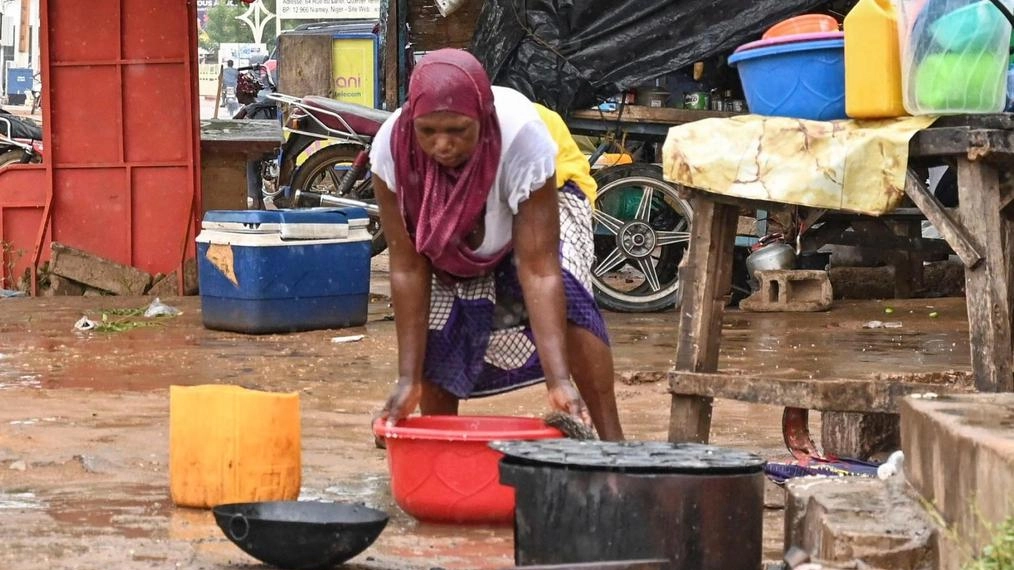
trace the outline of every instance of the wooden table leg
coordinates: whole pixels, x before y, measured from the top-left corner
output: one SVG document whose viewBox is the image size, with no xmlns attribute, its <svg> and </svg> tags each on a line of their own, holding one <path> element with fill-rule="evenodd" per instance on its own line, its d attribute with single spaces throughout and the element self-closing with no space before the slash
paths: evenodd
<svg viewBox="0 0 1014 570">
<path fill-rule="evenodd" d="M 723 312 L 731 291 L 732 260 L 739 210 L 734 206 L 714 203 L 697 195 L 693 200 L 694 215 L 689 247 L 679 270 L 681 295 L 676 364 L 676 370 L 699 372 L 712 372 L 717 370 Z M 673 394 L 670 420 L 669 441 L 707 443 L 709 438 L 712 398 Z"/>
<path fill-rule="evenodd" d="M 894 272 L 894 292 L 896 298 L 910 298 L 924 289 L 924 277 L 923 256 L 918 252 L 910 250 L 896 250 L 891 252 L 889 256 Z M 920 221 L 888 221 L 887 224 L 896 235 L 907 238 L 920 238 L 922 234 Z"/>
<path fill-rule="evenodd" d="M 985 261 L 972 268 L 966 268 L 966 301 L 968 314 L 973 372 L 977 389 L 982 392 L 1014 392 L 1014 350 L 1011 333 L 1012 303 L 1011 241 L 1014 237 L 1014 226 L 1001 212 L 1001 197 L 996 169 L 985 163 L 962 158 L 958 160 L 959 208 L 961 219 L 968 232 L 980 245 Z"/>
</svg>

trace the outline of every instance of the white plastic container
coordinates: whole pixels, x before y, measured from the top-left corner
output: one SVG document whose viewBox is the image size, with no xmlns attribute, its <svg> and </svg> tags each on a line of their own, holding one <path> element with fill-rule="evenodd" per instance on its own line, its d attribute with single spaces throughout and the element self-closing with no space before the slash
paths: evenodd
<svg viewBox="0 0 1014 570">
<path fill-rule="evenodd" d="M 1011 24 L 990 0 L 897 0 L 899 11 L 899 38 L 902 64 L 903 97 L 905 110 L 914 115 L 929 115 L 1002 112 L 1005 106 L 1007 74 L 1011 33 Z M 1011 7 L 1011 0 L 1004 0 L 1006 6 Z"/>
</svg>

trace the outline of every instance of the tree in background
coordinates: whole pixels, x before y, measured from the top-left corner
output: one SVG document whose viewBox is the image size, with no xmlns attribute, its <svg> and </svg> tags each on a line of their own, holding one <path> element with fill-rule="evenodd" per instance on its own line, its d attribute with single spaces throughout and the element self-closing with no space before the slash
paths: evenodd
<svg viewBox="0 0 1014 570">
<path fill-rule="evenodd" d="M 199 46 L 217 54 L 220 43 L 249 43 L 254 41 L 253 34 L 247 24 L 237 18 L 246 12 L 250 5 L 242 0 L 233 0 L 229 2 L 223 2 L 209 9 L 207 13 L 207 21 L 199 38 Z M 269 53 L 277 42 L 273 33 L 275 28 L 273 20 L 267 27 L 264 39 Z M 263 0 L 264 7 L 271 13 L 275 13 L 276 5 L 276 0 Z"/>
<path fill-rule="evenodd" d="M 199 41 L 201 47 L 216 53 L 221 43 L 248 43 L 253 41 L 253 36 L 248 26 L 236 18 L 244 13 L 246 7 L 223 3 L 208 9 L 207 20 Z"/>
</svg>

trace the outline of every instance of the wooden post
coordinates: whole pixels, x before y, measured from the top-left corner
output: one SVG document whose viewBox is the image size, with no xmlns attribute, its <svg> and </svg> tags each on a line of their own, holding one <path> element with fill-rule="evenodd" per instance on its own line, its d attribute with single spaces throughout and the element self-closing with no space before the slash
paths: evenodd
<svg viewBox="0 0 1014 570">
<path fill-rule="evenodd" d="M 887 255 L 894 270 L 894 289 L 895 297 L 900 299 L 911 298 L 914 293 L 924 288 L 924 276 L 923 257 L 919 252 L 915 252 L 910 249 L 894 249 Z M 905 221 L 886 221 L 887 226 L 898 236 L 910 239 L 921 237 L 921 221 L 903 220 Z"/>
<path fill-rule="evenodd" d="M 899 449 L 901 445 L 900 426 L 900 416 L 895 413 L 867 413 L 824 411 L 821 415 L 821 443 L 824 454 L 866 460 L 879 453 L 889 452 Z"/>
<path fill-rule="evenodd" d="M 286 34 L 278 38 L 278 47 L 280 58 L 278 73 L 278 91 L 290 95 L 300 97 L 311 95 L 331 98 L 333 94 L 332 63 L 333 38 L 327 34 Z"/>
<path fill-rule="evenodd" d="M 958 160 L 959 210 L 962 222 L 969 233 L 981 245 L 984 262 L 965 270 L 967 306 L 972 364 L 976 388 L 982 392 L 1014 392 L 1014 349 L 1012 345 L 1011 326 L 1012 311 L 1011 258 L 1012 224 L 1002 213 L 998 174 L 995 168 L 981 161 L 973 161 L 961 156 Z"/>
<path fill-rule="evenodd" d="M 385 80 L 384 85 L 384 99 L 387 110 L 393 110 L 399 106 L 399 53 L 402 49 L 400 42 L 398 12 L 399 1 L 390 1 L 387 22 L 384 61 Z"/>
<path fill-rule="evenodd" d="M 224 71 L 220 64 L 220 68 L 218 76 L 217 85 L 214 113 L 213 118 L 218 120 L 219 116 L 219 110 L 221 106 L 222 102 L 223 84 L 223 79 Z"/>
<path fill-rule="evenodd" d="M 717 371 L 723 311 L 731 292 L 732 261 L 739 210 L 733 206 L 715 203 L 698 195 L 693 200 L 694 217 L 688 250 L 679 269 L 680 288 L 682 296 L 679 306 L 679 326 L 675 369 L 679 371 L 704 372 Z M 673 394 L 672 399 L 669 435 L 669 442 L 708 442 L 711 422 L 712 398 Z"/>
<path fill-rule="evenodd" d="M 933 225 L 962 261 L 966 268 L 972 268 L 979 264 L 983 258 L 974 240 L 969 236 L 966 228 L 953 220 L 951 215 L 928 189 L 921 179 L 910 170 L 907 177 L 905 190 L 906 194 Z"/>
</svg>

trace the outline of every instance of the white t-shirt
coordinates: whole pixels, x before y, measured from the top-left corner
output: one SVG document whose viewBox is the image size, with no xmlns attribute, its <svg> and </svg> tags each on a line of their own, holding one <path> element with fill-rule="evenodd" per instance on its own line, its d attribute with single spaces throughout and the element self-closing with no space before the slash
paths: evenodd
<svg viewBox="0 0 1014 570">
<path fill-rule="evenodd" d="M 513 217 L 517 212 L 519 204 L 524 201 L 554 175 L 557 147 L 533 105 L 524 95 L 512 89 L 493 86 L 494 102 L 502 136 L 501 157 L 493 188 L 487 199 L 485 219 L 485 232 L 483 242 L 475 252 L 479 257 L 490 257 L 511 242 Z M 397 192 L 394 158 L 391 151 L 391 135 L 394 124 L 401 112 L 399 108 L 385 122 L 375 136 L 370 154 L 372 172 L 387 184 L 391 191 Z"/>
</svg>

